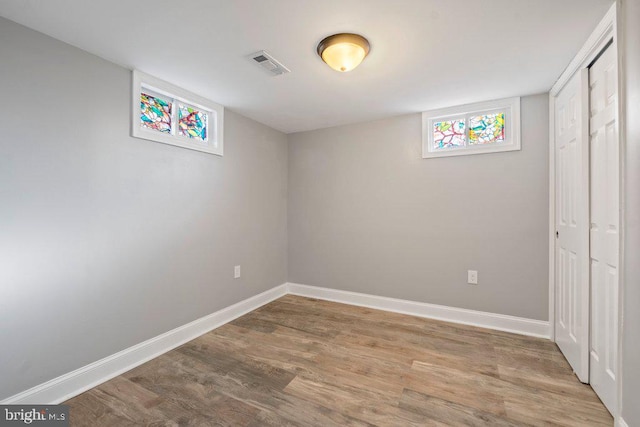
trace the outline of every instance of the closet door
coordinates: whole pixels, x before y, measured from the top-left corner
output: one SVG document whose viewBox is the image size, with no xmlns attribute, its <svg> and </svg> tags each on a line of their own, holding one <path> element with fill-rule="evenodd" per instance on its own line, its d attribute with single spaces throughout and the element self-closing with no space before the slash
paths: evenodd
<svg viewBox="0 0 640 427">
<path fill-rule="evenodd" d="M 591 192 L 590 215 L 591 310 L 590 383 L 593 388 L 610 412 L 615 413 L 617 401 L 618 347 L 619 229 L 619 141 L 617 129 L 617 66 L 615 50 L 611 45 L 593 64 L 589 72 L 590 116 L 590 188 Z"/>
<path fill-rule="evenodd" d="M 588 103 L 588 71 L 584 69 L 578 71 L 558 94 L 555 100 L 555 121 L 556 197 L 556 242 L 555 253 L 556 295 L 555 322 L 556 342 L 580 380 L 585 383 L 589 381 L 589 261 L 588 244 L 589 234 L 588 215 L 589 207 L 588 184 L 589 162 L 588 127 L 588 109 L 583 107 Z"/>
</svg>

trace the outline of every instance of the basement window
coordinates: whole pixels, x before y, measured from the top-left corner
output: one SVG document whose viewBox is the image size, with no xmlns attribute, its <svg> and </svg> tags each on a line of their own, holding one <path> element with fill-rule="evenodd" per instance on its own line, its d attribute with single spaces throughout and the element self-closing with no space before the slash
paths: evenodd
<svg viewBox="0 0 640 427">
<path fill-rule="evenodd" d="M 520 97 L 512 98 L 460 106 L 430 111 L 422 113 L 423 141 L 423 158 L 465 155 L 520 150 Z"/>
<path fill-rule="evenodd" d="M 223 122 L 224 108 L 220 105 L 169 83 L 136 70 L 133 73 L 132 115 L 132 135 L 135 137 L 223 156 Z"/>
</svg>

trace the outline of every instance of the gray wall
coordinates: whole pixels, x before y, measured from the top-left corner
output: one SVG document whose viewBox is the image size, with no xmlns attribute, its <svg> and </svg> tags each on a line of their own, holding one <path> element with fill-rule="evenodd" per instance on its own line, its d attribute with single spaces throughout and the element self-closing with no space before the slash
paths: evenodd
<svg viewBox="0 0 640 427">
<path fill-rule="evenodd" d="M 286 270 L 287 136 L 227 110 L 225 124 L 225 157 L 221 157 L 129 137 L 131 72 L 0 17 L 0 272 L 0 400 L 287 281 Z M 233 265 L 242 264 L 242 279 L 233 280 Z"/>
<path fill-rule="evenodd" d="M 630 427 L 640 426 L 640 265 L 639 261 L 640 247 L 640 192 L 638 183 L 640 183 L 640 25 L 640 0 L 624 0 L 620 16 L 623 22 L 621 26 L 624 40 L 622 53 L 623 63 L 627 66 L 624 70 L 626 82 L 625 98 L 626 116 L 624 120 L 626 139 L 626 155 L 624 169 L 624 186 L 625 226 L 623 278 L 624 288 L 623 313 L 623 349 L 622 382 L 623 386 L 622 401 L 622 416 Z"/>
<path fill-rule="evenodd" d="M 432 159 L 421 159 L 421 118 L 418 113 L 367 123 L 292 134 L 289 141 L 289 281 L 305 284 L 545 320 L 548 315 L 548 97 L 544 94 L 522 98 L 522 151 Z M 479 270 L 479 286 L 467 285 L 467 269 Z"/>
</svg>

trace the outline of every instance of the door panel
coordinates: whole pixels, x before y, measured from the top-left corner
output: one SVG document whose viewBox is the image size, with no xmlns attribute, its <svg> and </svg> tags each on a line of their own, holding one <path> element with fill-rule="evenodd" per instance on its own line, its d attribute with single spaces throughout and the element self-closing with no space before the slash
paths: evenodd
<svg viewBox="0 0 640 427">
<path fill-rule="evenodd" d="M 590 124 L 590 191 L 591 195 L 590 212 L 591 311 L 590 382 L 593 388 L 611 413 L 615 410 L 617 402 L 618 318 L 619 214 L 619 147 L 617 131 L 617 67 L 614 48 L 608 47 L 589 70 Z"/>
<path fill-rule="evenodd" d="M 556 255 L 556 342 L 581 381 L 588 382 L 589 370 L 589 271 L 588 239 L 589 235 L 588 218 L 588 172 L 589 168 L 588 145 L 588 112 L 583 106 L 588 98 L 588 70 L 580 70 L 567 84 L 557 96 L 555 100 L 555 130 L 556 178 L 556 222 L 557 226 Z"/>
</svg>

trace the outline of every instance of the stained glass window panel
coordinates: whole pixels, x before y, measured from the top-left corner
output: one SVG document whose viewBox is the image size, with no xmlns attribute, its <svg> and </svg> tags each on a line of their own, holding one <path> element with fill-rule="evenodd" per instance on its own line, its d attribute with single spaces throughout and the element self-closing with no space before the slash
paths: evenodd
<svg viewBox="0 0 640 427">
<path fill-rule="evenodd" d="M 505 141 L 505 113 L 502 112 L 496 113 L 469 117 L 469 144 L 489 144 L 503 142 Z"/>
<path fill-rule="evenodd" d="M 191 107 L 180 105 L 178 112 L 178 131 L 179 135 L 202 141 L 207 141 L 208 121 L 208 114 Z"/>
<path fill-rule="evenodd" d="M 464 146 L 466 139 L 466 128 L 464 119 L 460 120 L 451 120 L 435 122 L 433 126 L 434 149 L 444 149 Z"/>
<path fill-rule="evenodd" d="M 171 133 L 172 117 L 172 102 L 168 101 L 157 96 L 149 95 L 145 93 L 141 93 L 140 96 L 141 121 L 140 123 L 141 127 L 152 129 L 165 133 Z"/>
</svg>

